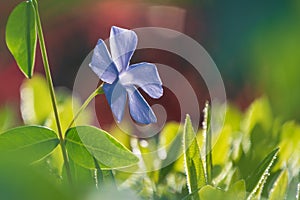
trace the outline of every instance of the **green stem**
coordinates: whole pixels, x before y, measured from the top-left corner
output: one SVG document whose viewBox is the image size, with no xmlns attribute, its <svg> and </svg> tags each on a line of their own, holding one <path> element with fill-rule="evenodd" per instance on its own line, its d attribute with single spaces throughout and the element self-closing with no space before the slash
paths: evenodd
<svg viewBox="0 0 300 200">
<path fill-rule="evenodd" d="M 48 60 L 45 43 L 43 35 L 42 27 L 38 10 L 38 5 L 36 0 L 33 0 L 34 7 L 36 16 L 37 27 L 39 42 L 40 47 L 41 51 L 44 68 L 47 82 L 50 93 L 53 109 L 59 136 L 60 144 L 67 174 L 68 180 L 71 186 L 73 186 L 73 184 L 70 167 L 69 161 L 63 135 L 61 126 L 59 116 L 56 99 L 54 89 L 53 83 L 52 79 Z"/>
<path fill-rule="evenodd" d="M 208 102 L 206 102 L 205 109 L 205 120 L 206 125 L 205 129 L 206 135 L 205 140 L 206 138 L 205 145 L 206 162 L 206 166 L 207 180 L 208 184 L 211 184 L 212 182 L 212 166 L 213 168 L 212 161 L 212 149 L 211 145 L 212 141 L 211 122 L 211 110 Z"/>
<path fill-rule="evenodd" d="M 96 90 L 92 92 L 90 96 L 88 97 L 80 108 L 77 112 L 73 119 L 72 120 L 68 127 L 68 129 L 71 128 L 71 127 L 79 116 L 84 109 L 85 111 L 85 109 L 92 100 L 95 97 L 99 94 L 102 94 L 103 92 L 102 88 L 103 84 L 100 85 L 100 86 L 96 88 Z"/>
</svg>

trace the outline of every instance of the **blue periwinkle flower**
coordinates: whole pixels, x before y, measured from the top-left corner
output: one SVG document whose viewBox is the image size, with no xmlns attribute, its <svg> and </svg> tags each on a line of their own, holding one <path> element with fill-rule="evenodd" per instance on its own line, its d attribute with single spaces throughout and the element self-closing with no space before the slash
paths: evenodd
<svg viewBox="0 0 300 200">
<path fill-rule="evenodd" d="M 109 41 L 110 45 L 110 54 L 103 40 L 99 39 L 99 40 L 94 50 L 91 62 L 89 65 L 91 68 L 104 83 L 103 88 L 106 97 L 114 115 L 118 122 L 122 120 L 127 99 L 128 99 L 129 109 L 131 115 L 134 120 L 139 123 L 146 124 L 155 123 L 157 120 L 153 111 L 149 105 L 145 100 L 137 88 L 139 87 L 147 93 L 151 98 L 158 98 L 162 96 L 163 92 L 162 83 L 155 65 L 150 63 L 144 62 L 130 65 L 130 60 L 136 48 L 138 39 L 136 33 L 133 31 L 113 26 L 111 29 Z"/>
</svg>

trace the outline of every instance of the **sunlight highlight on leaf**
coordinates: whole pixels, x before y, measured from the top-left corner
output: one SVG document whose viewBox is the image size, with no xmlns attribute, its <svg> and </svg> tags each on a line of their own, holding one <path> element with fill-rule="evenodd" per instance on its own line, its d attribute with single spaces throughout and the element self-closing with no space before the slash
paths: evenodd
<svg viewBox="0 0 300 200">
<path fill-rule="evenodd" d="M 257 169 L 256 168 L 246 181 L 247 191 L 251 192 L 248 197 L 247 199 L 250 200 L 254 198 L 255 199 L 260 197 L 261 193 L 267 178 L 268 178 L 270 169 L 274 163 L 275 159 L 276 160 L 279 149 L 278 147 L 277 149 L 273 150 L 270 154 L 265 157 L 265 158 L 260 164 Z"/>
<path fill-rule="evenodd" d="M 0 135 L 0 154 L 5 156 L 10 155 L 18 156 L 20 159 L 30 163 L 41 159 L 52 152 L 56 147 L 58 145 L 59 141 L 54 131 L 45 127 L 39 126 L 21 126 L 23 127 L 18 127 L 7 131 L 1 134 Z"/>
<path fill-rule="evenodd" d="M 102 169 L 112 169 L 124 167 L 134 165 L 139 161 L 137 157 L 133 154 L 120 143 L 106 132 L 100 129 L 94 127 L 86 126 L 77 126 L 79 127 L 74 127 L 68 130 L 66 136 L 66 147 L 71 158 L 78 164 L 86 168 L 95 169 L 95 166 L 93 156 L 99 162 Z"/>
<path fill-rule="evenodd" d="M 269 196 L 269 200 L 272 200 L 285 199 L 286 192 L 288 185 L 288 174 L 287 170 L 285 170 L 281 172 L 281 173 L 273 185 L 273 186 L 270 192 Z"/>
<path fill-rule="evenodd" d="M 25 1 L 21 3 L 14 9 L 9 17 L 6 27 L 6 42 L 8 47 L 10 51 L 14 57 L 20 69 L 27 78 L 31 78 L 33 73 L 34 66 L 35 60 L 35 56 L 37 37 L 36 24 L 35 17 L 35 13 L 32 1 Z"/>
<path fill-rule="evenodd" d="M 206 185 L 206 180 L 205 173 L 202 160 L 201 157 L 199 147 L 197 142 L 195 133 L 193 129 L 190 117 L 187 114 L 184 129 L 184 137 L 183 142 L 184 158 L 185 170 L 189 192 L 190 194 L 196 191 L 202 187 Z M 199 197 L 197 193 L 193 194 L 194 199 L 199 199 Z"/>
</svg>

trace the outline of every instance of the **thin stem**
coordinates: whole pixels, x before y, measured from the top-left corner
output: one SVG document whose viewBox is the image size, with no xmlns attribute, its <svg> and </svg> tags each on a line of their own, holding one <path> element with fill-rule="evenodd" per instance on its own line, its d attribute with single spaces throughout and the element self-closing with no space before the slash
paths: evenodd
<svg viewBox="0 0 300 200">
<path fill-rule="evenodd" d="M 73 183 L 70 168 L 69 161 L 65 145 L 64 139 L 60 122 L 59 116 L 54 88 L 52 79 L 48 60 L 45 43 L 43 35 L 42 27 L 38 10 L 38 5 L 36 0 L 33 0 L 35 10 L 37 26 L 38 35 L 40 48 L 41 51 L 44 68 L 47 82 L 50 93 L 52 104 L 53 109 L 59 137 L 61 149 L 62 149 L 62 153 L 65 165 L 68 180 L 71 186 L 73 186 Z"/>
<path fill-rule="evenodd" d="M 204 113 L 205 113 L 204 129 L 205 131 L 205 143 L 206 167 L 207 180 L 208 184 L 211 184 L 212 182 L 212 166 L 213 168 L 212 159 L 212 149 L 211 145 L 212 141 L 211 122 L 211 110 L 208 102 L 206 102 Z"/>
<path fill-rule="evenodd" d="M 73 119 L 72 120 L 68 127 L 68 129 L 71 128 L 71 127 L 79 116 L 84 109 L 85 111 L 85 109 L 92 100 L 95 97 L 99 94 L 102 94 L 103 92 L 102 88 L 103 84 L 100 85 L 100 86 L 96 88 L 96 90 L 91 93 L 91 94 L 85 101 L 77 112 Z"/>
</svg>

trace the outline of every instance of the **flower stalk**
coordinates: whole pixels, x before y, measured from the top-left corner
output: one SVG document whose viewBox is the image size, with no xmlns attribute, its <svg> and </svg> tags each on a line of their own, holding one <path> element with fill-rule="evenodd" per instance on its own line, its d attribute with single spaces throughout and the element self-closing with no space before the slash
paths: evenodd
<svg viewBox="0 0 300 200">
<path fill-rule="evenodd" d="M 68 127 L 68 129 L 72 127 L 72 126 L 83 110 L 87 109 L 86 108 L 92 100 L 95 97 L 99 94 L 103 94 L 103 89 L 102 91 L 103 83 L 98 87 L 97 87 L 85 101 L 75 115 Z"/>
<path fill-rule="evenodd" d="M 46 48 L 43 34 L 41 22 L 38 9 L 38 5 L 36 0 L 33 0 L 33 3 L 35 11 L 37 27 L 39 42 L 45 73 L 46 78 L 51 98 L 52 104 L 53 109 L 59 138 L 64 162 L 64 167 L 65 165 L 68 180 L 70 185 L 72 186 L 73 184 L 71 173 L 70 166 L 64 139 L 61 126 L 57 104 L 52 78 L 48 60 Z"/>
<path fill-rule="evenodd" d="M 212 184 L 212 170 L 213 166 L 212 161 L 212 140 L 211 121 L 211 110 L 210 106 L 208 102 L 206 102 L 204 112 L 204 121 L 203 125 L 205 137 L 205 154 L 206 168 L 207 182 L 208 184 Z"/>
</svg>

